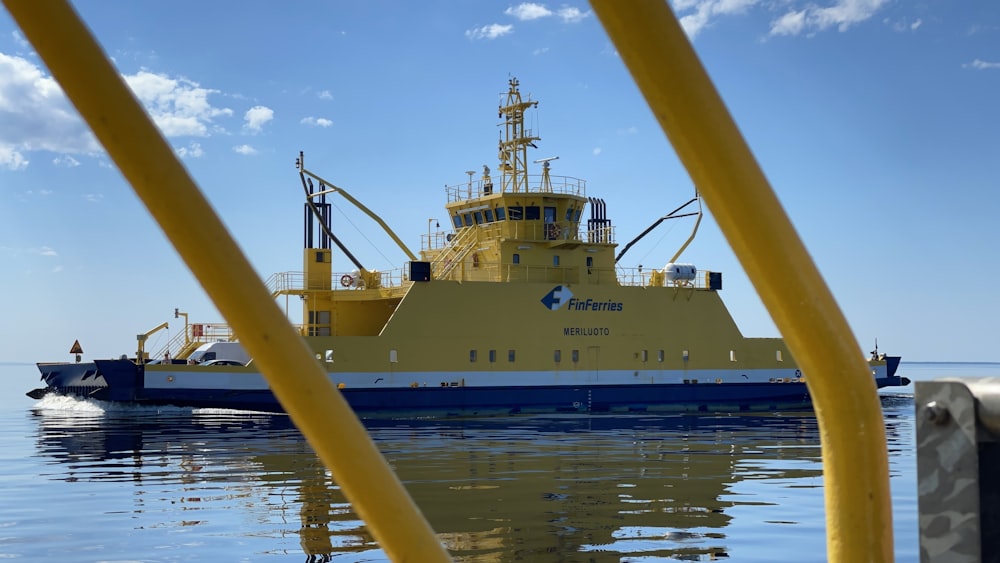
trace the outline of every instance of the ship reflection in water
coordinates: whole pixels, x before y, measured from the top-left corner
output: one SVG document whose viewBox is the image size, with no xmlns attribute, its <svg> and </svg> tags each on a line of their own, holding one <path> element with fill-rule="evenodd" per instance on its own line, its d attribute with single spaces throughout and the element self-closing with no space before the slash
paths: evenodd
<svg viewBox="0 0 1000 563">
<path fill-rule="evenodd" d="M 769 542 L 793 542 L 806 530 L 808 544 L 822 543 L 823 528 L 820 451 L 815 417 L 810 413 L 760 416 L 539 416 L 486 419 L 369 422 L 372 436 L 457 561 L 598 561 L 751 559 L 783 548 Z M 246 413 L 139 409 L 101 411 L 78 401 L 73 410 L 36 408 L 38 456 L 57 460 L 43 477 L 100 497 L 97 513 L 77 516 L 91 524 L 86 531 L 64 530 L 65 550 L 102 549 L 104 555 L 141 557 L 156 549 L 158 557 L 218 554 L 232 559 L 249 558 L 319 561 L 381 561 L 385 557 L 308 445 L 285 416 Z M 783 555 L 800 561 L 802 552 Z M 109 538 L 127 536 L 119 545 Z M 109 515 L 129 514 L 127 521 Z"/>
</svg>

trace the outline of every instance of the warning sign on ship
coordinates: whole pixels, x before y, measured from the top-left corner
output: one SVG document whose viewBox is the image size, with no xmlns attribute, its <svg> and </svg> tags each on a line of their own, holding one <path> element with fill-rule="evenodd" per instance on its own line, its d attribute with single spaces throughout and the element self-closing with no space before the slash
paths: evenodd
<svg viewBox="0 0 1000 563">
<path fill-rule="evenodd" d="M 75 340 L 73 344 L 69 353 L 72 354 L 82 354 L 84 353 L 80 344 L 78 340 Z"/>
</svg>

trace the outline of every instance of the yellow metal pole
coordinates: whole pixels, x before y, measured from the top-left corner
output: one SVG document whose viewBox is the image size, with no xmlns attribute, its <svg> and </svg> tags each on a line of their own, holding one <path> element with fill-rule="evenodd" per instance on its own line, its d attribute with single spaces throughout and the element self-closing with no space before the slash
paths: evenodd
<svg viewBox="0 0 1000 563">
<path fill-rule="evenodd" d="M 394 561 L 450 561 L 447 553 L 340 393 L 336 391 L 306 345 L 287 320 L 208 203 L 70 5 L 64 1 L 4 0 L 5 5 L 148 209 L 261 368 L 279 400 L 316 451 L 378 542 Z"/>
<path fill-rule="evenodd" d="M 885 431 L 877 390 L 868 367 L 844 317 L 778 201 L 665 0 L 592 0 L 592 5 L 632 75 L 774 319 L 807 378 L 821 433 L 827 516 L 827 554 L 830 561 L 893 561 L 892 527 Z"/>
</svg>

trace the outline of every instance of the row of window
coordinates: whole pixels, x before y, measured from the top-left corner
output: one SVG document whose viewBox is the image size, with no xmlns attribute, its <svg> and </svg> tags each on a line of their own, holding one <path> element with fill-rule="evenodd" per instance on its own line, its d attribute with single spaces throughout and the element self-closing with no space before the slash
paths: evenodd
<svg viewBox="0 0 1000 563">
<path fill-rule="evenodd" d="M 637 355 L 642 362 L 647 362 L 649 359 L 649 350 L 641 350 Z M 556 363 L 562 362 L 562 351 L 557 349 L 553 351 L 553 358 Z M 470 362 L 476 362 L 478 358 L 478 353 L 476 349 L 470 349 L 469 354 Z M 579 361 L 579 350 L 575 349 L 571 351 L 571 361 L 575 363 Z M 665 351 L 661 349 L 657 351 L 657 362 L 661 363 L 665 361 Z M 489 362 L 496 362 L 496 350 L 489 350 L 488 354 Z M 508 362 L 515 362 L 515 350 L 512 349 L 508 351 Z M 775 359 L 779 362 L 783 361 L 782 351 L 777 350 Z M 689 360 L 689 352 L 685 349 L 682 353 L 682 357 L 685 361 Z M 736 355 L 734 350 L 730 350 L 730 361 L 736 362 Z"/>
<path fill-rule="evenodd" d="M 469 362 L 474 363 L 478 361 L 478 349 L 469 349 Z M 497 351 L 494 349 L 490 349 L 487 354 L 488 361 L 491 363 L 497 362 Z M 326 350 L 322 357 L 325 362 L 333 363 L 333 350 Z M 507 361 L 512 364 L 516 359 L 516 352 L 513 348 L 507 351 Z M 570 355 L 571 362 L 575 363 L 579 362 L 579 349 L 572 349 Z M 562 351 L 557 349 L 553 351 L 553 358 L 556 363 L 562 362 Z M 642 350 L 636 355 L 644 362 L 648 361 L 649 355 L 648 350 Z M 657 350 L 657 361 L 661 363 L 665 361 L 665 350 Z M 398 362 L 396 350 L 390 350 L 390 356 L 389 360 L 394 363 Z M 776 360 L 781 363 L 783 360 L 782 351 L 776 350 Z M 682 357 L 686 362 L 689 358 L 689 354 L 688 350 L 682 350 Z M 730 361 L 736 361 L 735 351 L 730 350 Z M 320 354 L 316 354 L 317 359 L 321 358 Z"/>
<path fill-rule="evenodd" d="M 517 221 L 524 220 L 528 221 L 544 219 L 544 223 L 553 223 L 557 222 L 555 206 L 510 206 L 506 208 L 500 205 L 495 208 L 487 208 L 455 214 L 452 218 L 454 227 L 459 228 L 507 220 Z M 566 210 L 565 221 L 579 222 L 583 208 L 571 207 Z"/>
</svg>

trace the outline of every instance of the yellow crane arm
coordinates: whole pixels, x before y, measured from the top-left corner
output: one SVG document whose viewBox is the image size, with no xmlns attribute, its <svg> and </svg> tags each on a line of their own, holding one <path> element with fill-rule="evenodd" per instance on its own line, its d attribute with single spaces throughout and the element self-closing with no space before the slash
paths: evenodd
<svg viewBox="0 0 1000 563">
<path fill-rule="evenodd" d="M 418 259 L 416 255 L 412 253 L 392 230 L 379 216 L 364 205 L 345 190 L 309 171 L 304 166 L 304 158 L 300 152 L 299 165 L 299 172 L 316 180 L 329 189 L 308 195 L 310 198 L 330 193 L 338 193 L 356 207 L 373 219 L 390 237 L 403 251 L 411 261 L 417 261 Z"/>
<path fill-rule="evenodd" d="M 164 322 L 156 327 L 145 333 L 137 335 L 138 346 L 136 359 L 137 363 L 141 364 L 145 363 L 145 354 L 144 349 L 145 343 L 150 336 L 161 330 L 169 328 L 168 322 Z"/>
</svg>

